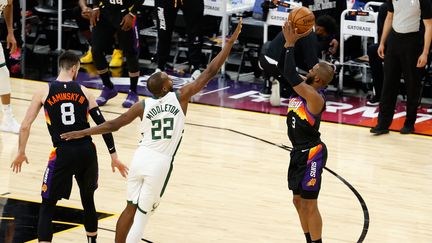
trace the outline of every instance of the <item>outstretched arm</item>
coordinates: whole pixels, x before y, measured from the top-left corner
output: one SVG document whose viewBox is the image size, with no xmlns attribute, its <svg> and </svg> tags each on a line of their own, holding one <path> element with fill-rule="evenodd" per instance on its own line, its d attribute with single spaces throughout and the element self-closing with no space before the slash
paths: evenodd
<svg viewBox="0 0 432 243">
<path fill-rule="evenodd" d="M 324 102 L 324 98 L 311 86 L 307 84 L 302 77 L 298 74 L 296 70 L 296 66 L 294 54 L 294 48 L 296 41 L 306 35 L 303 34 L 297 34 L 297 30 L 293 28 L 292 23 L 287 21 L 283 27 L 283 31 L 286 42 L 284 46 L 286 48 L 285 59 L 283 74 L 286 78 L 297 94 L 304 98 L 307 102 L 307 106 L 309 110 L 312 114 L 319 114 L 323 108 Z"/>
<path fill-rule="evenodd" d="M 25 151 L 28 140 L 30 133 L 31 126 L 38 114 L 40 109 L 42 106 L 42 101 L 43 91 L 38 91 L 33 97 L 30 105 L 28 109 L 25 117 L 21 124 L 19 136 L 19 144 L 18 153 L 16 157 L 10 167 L 14 170 L 12 171 L 17 173 L 21 172 L 21 169 L 22 164 L 24 161 L 28 164 L 28 160 L 26 156 Z"/>
<path fill-rule="evenodd" d="M 223 49 L 219 53 L 211 62 L 199 77 L 193 82 L 186 85 L 179 89 L 180 98 L 180 102 L 182 106 L 184 112 L 186 112 L 187 104 L 190 98 L 204 88 L 207 84 L 218 72 L 230 53 L 232 47 L 234 43 L 237 39 L 241 31 L 242 25 L 242 19 L 240 19 L 235 31 Z"/>
<path fill-rule="evenodd" d="M 118 117 L 112 120 L 107 121 L 97 126 L 78 131 L 74 131 L 62 134 L 61 133 L 61 138 L 67 140 L 75 139 L 90 135 L 110 133 L 118 130 L 122 127 L 127 125 L 132 122 L 136 118 L 142 116 L 144 109 L 142 102 L 138 102 L 131 107 L 128 111 L 122 114 Z"/>
</svg>

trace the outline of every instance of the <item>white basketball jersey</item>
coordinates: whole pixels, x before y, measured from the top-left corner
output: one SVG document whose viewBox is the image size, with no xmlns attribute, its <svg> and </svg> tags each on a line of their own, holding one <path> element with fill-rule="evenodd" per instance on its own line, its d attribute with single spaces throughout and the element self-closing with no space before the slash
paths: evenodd
<svg viewBox="0 0 432 243">
<path fill-rule="evenodd" d="M 163 97 L 158 99 L 150 98 L 145 99 L 144 104 L 144 111 L 140 129 L 143 137 L 139 144 L 153 150 L 168 156 L 173 156 L 175 153 L 181 139 L 183 132 L 185 120 L 185 116 L 179 102 L 176 93 L 170 92 Z"/>
</svg>

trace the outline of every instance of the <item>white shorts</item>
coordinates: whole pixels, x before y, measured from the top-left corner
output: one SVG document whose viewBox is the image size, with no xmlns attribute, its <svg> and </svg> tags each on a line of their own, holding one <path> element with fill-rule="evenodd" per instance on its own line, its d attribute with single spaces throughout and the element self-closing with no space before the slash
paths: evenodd
<svg viewBox="0 0 432 243">
<path fill-rule="evenodd" d="M 6 65 L 5 64 L 5 59 L 3 51 L 2 45 L 0 45 L 0 66 L 3 66 L 1 67 L 0 68 L 0 95 L 9 94 L 11 93 L 11 88 L 9 75 L 9 71 Z"/>
<path fill-rule="evenodd" d="M 128 202 L 137 205 L 139 210 L 145 214 L 153 212 L 157 207 L 159 205 L 160 199 L 168 182 L 172 169 L 172 165 L 173 157 L 164 155 L 160 153 L 147 148 L 143 146 L 139 146 L 134 155 L 129 171 L 127 182 L 127 198 Z"/>
</svg>

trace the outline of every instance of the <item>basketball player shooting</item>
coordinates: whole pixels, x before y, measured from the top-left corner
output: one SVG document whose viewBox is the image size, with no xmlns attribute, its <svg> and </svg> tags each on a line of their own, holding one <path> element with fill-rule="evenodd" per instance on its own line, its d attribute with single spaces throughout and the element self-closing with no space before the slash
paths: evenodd
<svg viewBox="0 0 432 243">
<path fill-rule="evenodd" d="M 285 60 L 282 73 L 293 88 L 296 94 L 289 99 L 289 105 L 287 117 L 288 132 L 288 136 L 293 146 L 288 172 L 288 183 L 289 189 L 293 191 L 293 202 L 298 213 L 303 231 L 306 238 L 306 242 L 321 243 L 322 233 L 322 219 L 318 207 L 317 200 L 321 184 L 321 175 L 327 159 L 327 152 L 326 145 L 321 141 L 319 129 L 322 112 L 325 110 L 325 99 L 323 90 L 333 78 L 335 69 L 329 64 L 325 62 L 321 62 L 317 64 L 310 70 L 306 77 L 302 77 L 297 73 L 294 55 L 294 46 L 296 41 L 308 34 L 311 30 L 302 34 L 298 34 L 297 30 L 291 21 L 287 21 L 283 27 L 283 31 L 286 51 L 285 56 Z"/>
<path fill-rule="evenodd" d="M 163 194 L 172 170 L 174 157 L 182 137 L 187 109 L 190 98 L 204 88 L 211 79 L 216 75 L 228 56 L 234 43 L 240 34 L 242 26 L 241 18 L 235 31 L 222 50 L 211 62 L 201 75 L 193 82 L 186 85 L 174 92 L 172 79 L 164 72 L 158 72 L 150 76 L 147 82 L 147 87 L 153 96 L 135 104 L 129 110 L 118 117 L 93 128 L 62 134 L 61 138 L 67 140 L 76 139 L 93 134 L 103 134 L 115 131 L 128 124 L 138 117 L 141 119 L 141 128 L 142 138 L 132 160 L 127 183 L 127 206 L 121 214 L 116 226 L 115 243 L 131 242 L 136 243 L 140 241 L 149 217 L 157 207 Z"/>
</svg>

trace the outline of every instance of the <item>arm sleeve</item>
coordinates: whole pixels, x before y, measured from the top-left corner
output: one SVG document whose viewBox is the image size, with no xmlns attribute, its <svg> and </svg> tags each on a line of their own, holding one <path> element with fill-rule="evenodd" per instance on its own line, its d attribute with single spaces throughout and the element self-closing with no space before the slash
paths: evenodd
<svg viewBox="0 0 432 243">
<path fill-rule="evenodd" d="M 286 49 L 284 66 L 282 71 L 282 75 L 285 77 L 292 87 L 294 87 L 303 82 L 303 80 L 298 74 L 296 70 L 296 65 L 294 55 L 294 47 L 290 47 Z M 281 68 L 280 65 L 279 68 Z"/>
<path fill-rule="evenodd" d="M 92 118 L 97 125 L 101 124 L 105 122 L 105 120 L 101 112 L 100 111 L 99 107 L 93 107 L 89 112 Z M 107 133 L 102 135 L 106 145 L 110 154 L 115 153 L 116 151 L 114 143 L 114 139 L 112 135 L 112 133 Z"/>
</svg>

